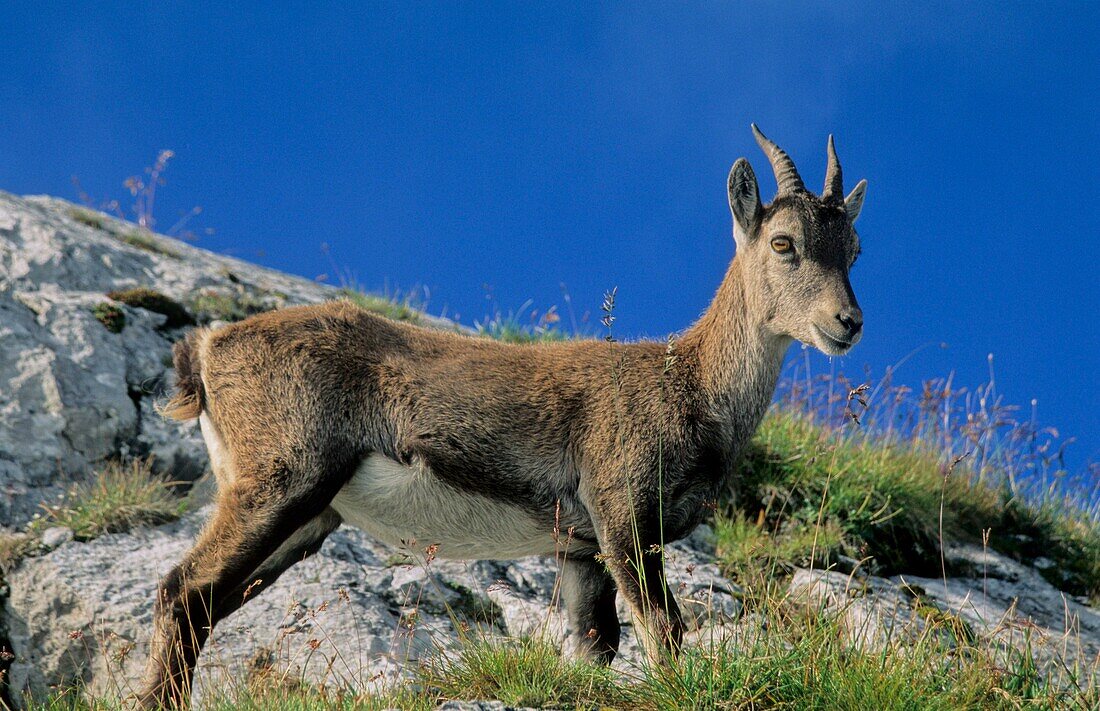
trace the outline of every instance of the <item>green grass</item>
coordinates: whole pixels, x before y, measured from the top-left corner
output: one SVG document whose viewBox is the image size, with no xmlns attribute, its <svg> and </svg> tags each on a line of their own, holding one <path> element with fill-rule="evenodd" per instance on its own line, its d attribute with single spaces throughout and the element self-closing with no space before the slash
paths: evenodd
<svg viewBox="0 0 1100 711">
<path fill-rule="evenodd" d="M 296 690 L 279 690 L 259 689 L 249 692 L 216 699 L 208 699 L 203 706 L 210 711 L 266 711 L 270 710 L 287 711 L 382 711 L 394 709 L 405 711 L 428 711 L 438 706 L 433 697 L 409 688 L 403 687 L 392 692 L 372 695 L 352 692 L 334 692 L 311 688 Z"/>
<path fill-rule="evenodd" d="M 1052 498 L 1038 503 L 1010 495 L 1007 488 L 969 477 L 964 460 L 953 469 L 921 444 L 856 433 L 850 435 L 814 424 L 807 416 L 774 409 L 763 423 L 736 474 L 738 505 L 724 507 L 714 519 L 718 559 L 735 578 L 761 571 L 761 566 L 774 573 L 786 564 L 807 565 L 812 557 L 819 566 L 835 563 L 840 555 L 863 562 L 866 571 L 887 575 L 903 572 L 934 576 L 941 575 L 941 521 L 943 542 L 982 543 L 982 531 L 989 531 L 988 543 L 993 549 L 1028 563 L 1041 555 L 1055 562 L 1047 574 L 1063 589 L 1074 594 L 1100 597 L 1100 526 L 1065 501 Z"/>
<path fill-rule="evenodd" d="M 246 689 L 212 690 L 204 695 L 202 708 L 206 711 L 382 711 L 393 709 L 404 711 L 430 711 L 438 706 L 437 698 L 403 685 L 385 693 L 367 694 L 346 690 L 333 690 L 276 683 L 265 684 L 262 680 L 253 680 Z M 73 688 L 58 692 L 48 699 L 31 700 L 27 707 L 31 711 L 123 711 L 129 708 L 125 703 L 115 699 L 89 698 L 78 690 Z"/>
<path fill-rule="evenodd" d="M 125 328 L 126 322 L 125 313 L 117 305 L 106 302 L 102 302 L 92 308 L 92 314 L 110 333 L 119 334 Z"/>
<path fill-rule="evenodd" d="M 431 709 L 448 700 L 493 699 L 511 706 L 563 709 L 760 709 L 953 711 L 957 709 L 1093 709 L 1100 701 L 1096 687 L 1076 691 L 1042 679 L 1028 647 L 1009 653 L 970 646 L 957 653 L 946 652 L 933 628 L 921 638 L 875 650 L 854 648 L 842 642 L 843 631 L 838 619 L 812 608 L 785 612 L 792 621 L 768 631 L 751 631 L 743 636 L 690 647 L 671 665 L 632 667 L 623 672 L 567 660 L 548 644 L 530 639 L 470 640 L 452 656 L 440 656 L 422 666 L 412 679 L 394 682 L 384 693 L 369 694 L 347 690 L 328 690 L 296 682 L 253 675 L 238 688 L 209 690 L 203 708 L 231 711 L 287 710 L 292 711 L 410 709 Z M 104 711 L 121 707 L 115 702 L 85 699 L 71 689 L 30 707 L 39 711 Z M 771 604 L 793 606 L 789 601 L 773 600 Z"/>
<path fill-rule="evenodd" d="M 513 315 L 505 315 L 499 312 L 495 316 L 475 323 L 475 330 L 478 335 L 509 343 L 522 344 L 566 340 L 570 336 L 554 325 L 559 321 L 556 312 L 552 307 L 542 318 L 527 324 Z M 412 291 L 406 294 L 378 295 L 365 292 L 353 285 L 342 287 L 339 291 L 340 297 L 347 300 L 364 309 L 396 321 L 422 324 L 426 305 L 417 299 Z"/>
<path fill-rule="evenodd" d="M 411 296 L 402 297 L 398 296 L 387 297 L 367 293 L 352 287 L 344 287 L 339 290 L 340 297 L 370 312 L 383 316 L 392 320 L 416 324 L 421 322 L 421 309 Z"/>
<path fill-rule="evenodd" d="M 151 253 L 177 259 L 181 258 L 179 253 L 162 243 L 152 232 L 138 228 L 122 233 L 115 233 L 116 238 L 128 245 Z"/>
<path fill-rule="evenodd" d="M 208 289 L 203 291 L 188 302 L 187 307 L 199 323 L 208 323 L 215 320 L 230 322 L 240 321 L 250 316 L 272 310 L 274 305 L 260 296 L 242 288 L 238 287 L 231 290 L 222 290 Z"/>
<path fill-rule="evenodd" d="M 633 709 L 800 709 L 830 711 L 881 709 L 928 710 L 1046 708 L 1086 708 L 1098 698 L 1094 692 L 1070 697 L 1044 684 L 1035 684 L 1024 659 L 999 659 L 978 650 L 959 656 L 946 655 L 932 637 L 875 651 L 853 649 L 840 642 L 841 632 L 834 620 L 819 618 L 795 640 L 781 633 L 764 634 L 742 644 L 722 644 L 688 650 L 671 668 L 647 669 L 641 681 L 627 689 Z M 1016 689 L 1022 679 L 1032 684 L 1024 694 Z"/>
<path fill-rule="evenodd" d="M 529 320 L 525 322 L 513 311 L 505 315 L 499 310 L 491 317 L 474 323 L 476 330 L 479 335 L 509 343 L 522 344 L 568 340 L 571 336 L 559 328 L 560 318 L 555 307 L 551 307 L 541 314 L 533 310 L 528 312 L 532 302 L 528 301 L 519 308 L 519 313 L 529 313 Z"/>
<path fill-rule="evenodd" d="M 440 699 L 497 699 L 509 705 L 545 708 L 563 708 L 586 707 L 594 704 L 609 705 L 623 698 L 610 670 L 564 658 L 557 650 L 545 642 L 531 639 L 488 640 L 475 638 L 464 645 L 455 658 L 440 657 L 422 668 L 418 682 L 426 691 Z"/>
<path fill-rule="evenodd" d="M 74 206 L 69 209 L 69 216 L 74 220 L 81 224 L 100 230 L 107 230 L 107 223 L 105 216 L 98 212 L 88 209 Z"/>
<path fill-rule="evenodd" d="M 476 327 L 479 335 L 508 343 L 521 344 L 562 341 L 570 337 L 561 330 L 550 326 L 535 324 L 525 324 L 513 317 L 506 317 L 499 314 L 484 322 L 478 322 Z"/>
<path fill-rule="evenodd" d="M 136 459 L 126 463 L 112 462 L 85 483 L 74 486 L 61 503 L 44 507 L 44 515 L 35 519 L 30 528 L 30 533 L 38 533 L 52 526 L 62 526 L 71 529 L 76 540 L 83 541 L 90 540 L 104 534 L 122 532 L 142 524 L 155 525 L 176 519 L 186 510 L 187 500 L 174 492 L 175 484 L 165 481 L 152 473 L 149 460 Z"/>
</svg>

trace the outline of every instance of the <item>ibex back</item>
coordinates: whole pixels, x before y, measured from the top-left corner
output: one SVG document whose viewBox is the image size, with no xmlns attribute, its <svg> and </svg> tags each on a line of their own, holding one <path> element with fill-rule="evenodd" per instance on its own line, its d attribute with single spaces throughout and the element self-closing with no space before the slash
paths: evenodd
<svg viewBox="0 0 1100 711">
<path fill-rule="evenodd" d="M 518 346 L 392 322 L 342 302 L 270 312 L 217 330 L 195 331 L 175 349 L 178 391 L 165 410 L 176 419 L 199 419 L 219 488 L 214 513 L 192 550 L 162 581 L 156 605 L 152 650 L 139 700 L 145 708 L 185 703 L 199 650 L 214 625 L 319 547 L 328 534 L 346 520 L 393 546 L 455 558 L 507 558 L 559 554 L 573 652 L 609 664 L 619 645 L 616 593 L 628 602 L 649 657 L 659 661 L 679 648 L 682 620 L 664 575 L 661 545 L 688 534 L 727 485 L 736 458 L 759 424 L 771 400 L 785 351 L 794 338 L 831 354 L 844 354 L 861 336 L 862 318 L 847 275 L 860 250 L 853 224 L 863 202 L 865 181 L 843 197 L 841 171 L 830 137 L 825 191 L 820 197 L 807 192 L 790 157 L 752 127 L 775 172 L 779 191 L 772 204 L 762 205 L 754 172 L 743 157 L 733 165 L 727 185 L 737 251 L 711 305 L 699 321 L 670 343 L 579 341 Z"/>
</svg>

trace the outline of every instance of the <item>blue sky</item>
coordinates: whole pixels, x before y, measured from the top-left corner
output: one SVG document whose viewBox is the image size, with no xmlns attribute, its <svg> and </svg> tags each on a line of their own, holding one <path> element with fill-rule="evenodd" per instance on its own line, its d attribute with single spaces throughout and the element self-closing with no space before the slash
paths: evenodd
<svg viewBox="0 0 1100 711">
<path fill-rule="evenodd" d="M 72 175 L 96 198 L 123 197 L 122 181 L 168 147 L 177 153 L 157 205 L 161 228 L 197 203 L 205 210 L 194 226 L 215 228 L 198 244 L 310 277 L 333 272 L 332 261 L 367 288 L 428 286 L 431 306 L 471 322 L 495 308 L 564 306 L 560 284 L 567 285 L 576 312 L 597 311 L 603 291 L 617 285 L 620 336 L 660 336 L 687 326 L 706 306 L 733 251 L 724 179 L 735 158 L 749 156 L 769 198 L 775 186 L 747 127 L 753 120 L 793 155 L 809 185 L 822 184 L 827 133 L 834 132 L 849 186 L 863 176 L 871 182 L 859 228 L 865 250 L 852 278 L 867 319 L 865 339 L 839 366 L 858 375 L 867 365 L 875 374 L 928 343 L 896 376 L 909 384 L 956 370 L 956 382 L 975 385 L 987 378 L 987 353 L 995 354 L 999 390 L 1013 403 L 1038 398 L 1040 420 L 1079 440 L 1069 451 L 1074 469 L 1100 456 L 1100 303 L 1097 295 L 1100 149 L 1100 5 L 1090 3 L 712 4 L 360 3 L 320 8 L 311 4 L 101 3 L 3 4 L 0 22 L 0 190 L 75 198 Z"/>
</svg>

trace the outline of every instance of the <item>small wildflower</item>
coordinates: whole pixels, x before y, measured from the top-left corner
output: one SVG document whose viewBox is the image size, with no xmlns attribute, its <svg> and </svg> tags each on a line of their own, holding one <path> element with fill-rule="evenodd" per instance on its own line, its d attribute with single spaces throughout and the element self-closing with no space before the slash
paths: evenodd
<svg viewBox="0 0 1100 711">
<path fill-rule="evenodd" d="M 544 325 L 549 325 L 557 323 L 561 321 L 560 315 L 556 311 L 556 306 L 551 306 L 541 319 Z"/>
<path fill-rule="evenodd" d="M 605 338 L 609 343 L 614 341 L 612 333 L 612 326 L 615 320 L 614 311 L 617 292 L 617 286 L 605 293 L 603 302 L 601 305 L 601 310 L 604 314 L 600 321 L 609 332 Z"/>
<path fill-rule="evenodd" d="M 262 583 L 262 579 L 256 579 L 248 585 L 243 593 L 242 598 L 243 600 L 247 600 L 254 588 Z"/>
<path fill-rule="evenodd" d="M 669 334 L 667 338 L 666 352 L 664 362 L 663 375 L 667 375 L 679 357 L 674 353 L 676 342 L 675 334 Z"/>
<path fill-rule="evenodd" d="M 128 642 L 120 647 L 114 654 L 114 660 L 120 664 L 126 660 L 132 651 L 136 648 L 136 644 L 132 642 Z"/>
<path fill-rule="evenodd" d="M 848 392 L 845 408 L 847 415 L 857 426 L 861 424 L 861 418 L 868 408 L 868 403 L 864 395 L 870 390 L 870 386 L 866 383 L 864 383 Z M 853 399 L 861 407 L 861 411 L 857 414 L 852 408 Z"/>
<path fill-rule="evenodd" d="M 506 591 L 510 590 L 510 586 L 507 581 L 501 580 L 496 580 L 487 587 L 486 592 Z"/>
</svg>

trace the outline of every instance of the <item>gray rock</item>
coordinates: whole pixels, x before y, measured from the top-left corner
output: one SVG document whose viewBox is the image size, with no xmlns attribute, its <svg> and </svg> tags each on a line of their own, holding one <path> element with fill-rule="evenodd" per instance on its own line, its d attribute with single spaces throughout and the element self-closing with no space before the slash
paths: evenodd
<svg viewBox="0 0 1100 711">
<path fill-rule="evenodd" d="M 555 595 L 558 564 L 552 559 L 531 558 L 507 563 L 434 561 L 428 565 L 393 563 L 400 556 L 356 529 L 343 527 L 330 536 L 318 554 L 292 567 L 279 581 L 218 625 L 201 658 L 195 682 L 198 696 L 242 684 L 250 669 L 333 686 L 380 690 L 413 670 L 420 659 L 456 648 L 460 634 L 523 636 L 539 635 L 560 646 L 566 634 L 565 616 Z M 41 695 L 53 685 L 80 684 L 91 693 L 122 697 L 133 691 L 145 659 L 156 581 L 180 558 L 196 536 L 207 509 L 173 523 L 64 546 L 24 561 L 8 575 L 10 594 L 2 613 L 16 658 L 9 673 L 13 698 L 26 690 Z M 693 630 L 690 640 L 709 633 L 739 611 L 735 588 L 719 575 L 709 556 L 681 544 L 670 546 L 670 574 Z M 642 656 L 629 624 L 624 627 L 621 668 L 637 664 Z M 694 614 L 692 600 L 711 605 L 717 613 Z"/>
<path fill-rule="evenodd" d="M 30 518 L 40 503 L 82 479 L 111 457 L 154 454 L 156 469 L 175 479 L 194 479 L 205 467 L 205 455 L 186 426 L 167 423 L 154 412 L 153 402 L 172 380 L 168 367 L 173 334 L 162 332 L 165 316 L 119 304 L 126 323 L 120 333 L 111 333 L 92 313 L 98 305 L 110 302 L 105 292 L 140 286 L 149 287 L 185 303 L 204 288 L 245 289 L 256 295 L 285 294 L 284 303 L 312 303 L 334 296 L 330 288 L 206 252 L 177 241 L 148 234 L 135 242 L 136 226 L 50 198 L 19 198 L 0 192 L 0 482 L 0 525 L 20 525 Z"/>
<path fill-rule="evenodd" d="M 139 232 L 138 226 L 49 197 L 18 198 L 0 191 L 0 526 L 22 526 L 41 504 L 86 477 L 110 458 L 153 455 L 154 469 L 174 480 L 192 481 L 203 472 L 207 461 L 194 425 L 167 422 L 155 412 L 154 403 L 172 382 L 170 347 L 181 332 L 164 332 L 165 316 L 118 303 L 126 322 L 120 333 L 111 332 L 92 315 L 95 307 L 109 302 L 107 291 L 147 286 L 187 305 L 207 292 L 233 296 L 248 303 L 272 307 L 324 301 L 339 295 L 332 287 L 221 256 L 166 237 Z M 425 316 L 426 323 L 454 327 L 451 323 Z"/>
<path fill-rule="evenodd" d="M 943 643 L 954 647 L 960 635 L 973 635 L 996 648 L 1007 649 L 1029 645 L 1040 667 L 1091 670 L 1082 673 L 1097 673 L 1094 660 L 1100 657 L 1100 612 L 1063 593 L 1041 576 L 1038 571 L 993 551 L 973 546 L 952 546 L 945 551 L 949 569 L 981 571 L 983 577 L 926 578 L 902 574 L 888 579 L 816 570 L 796 570 L 789 587 L 792 599 L 807 599 L 840 613 L 844 633 L 852 645 L 872 647 L 890 642 L 913 640 L 927 632 L 932 620 L 953 621 L 947 625 L 938 625 L 935 631 Z"/>
<path fill-rule="evenodd" d="M 72 530 L 66 527 L 60 526 L 47 528 L 42 534 L 40 540 L 42 546 L 51 549 L 55 548 L 73 539 L 74 535 Z"/>
</svg>

